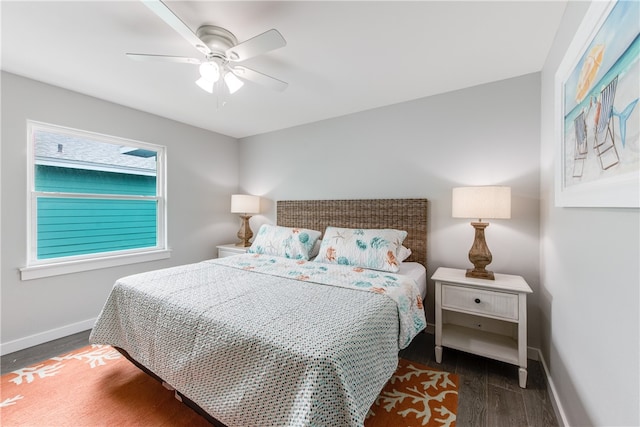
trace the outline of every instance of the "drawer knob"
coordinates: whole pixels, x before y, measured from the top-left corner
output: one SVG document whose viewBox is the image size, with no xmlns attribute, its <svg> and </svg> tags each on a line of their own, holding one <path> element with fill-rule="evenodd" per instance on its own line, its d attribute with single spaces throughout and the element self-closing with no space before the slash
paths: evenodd
<svg viewBox="0 0 640 427">
<path fill-rule="evenodd" d="M 482 301 L 478 298 L 475 298 L 474 302 L 478 304 Z"/>
</svg>

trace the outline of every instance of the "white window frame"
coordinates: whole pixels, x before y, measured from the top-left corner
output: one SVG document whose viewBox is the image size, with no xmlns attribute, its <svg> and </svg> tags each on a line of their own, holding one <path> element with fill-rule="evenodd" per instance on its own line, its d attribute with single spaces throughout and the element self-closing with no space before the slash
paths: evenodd
<svg viewBox="0 0 640 427">
<path fill-rule="evenodd" d="M 20 268 L 21 280 L 27 280 L 142 262 L 164 259 L 171 257 L 167 239 L 166 202 L 166 147 L 159 145 L 87 131 L 34 121 L 27 119 L 27 262 L 27 266 Z M 97 198 L 96 195 L 77 193 L 59 193 L 35 191 L 35 169 L 36 165 L 33 138 L 36 131 L 45 131 L 65 134 L 73 137 L 86 138 L 116 145 L 151 150 L 157 152 L 156 171 L 156 196 L 129 196 L 100 194 L 98 198 L 110 198 L 144 200 L 157 200 L 157 241 L 155 247 L 139 248 L 101 253 L 37 260 L 37 199 L 42 196 L 51 197 L 82 197 Z"/>
</svg>

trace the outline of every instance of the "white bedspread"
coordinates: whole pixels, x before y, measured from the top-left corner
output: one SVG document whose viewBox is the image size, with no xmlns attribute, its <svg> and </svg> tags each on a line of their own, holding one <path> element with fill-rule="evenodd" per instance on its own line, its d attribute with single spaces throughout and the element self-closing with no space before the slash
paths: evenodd
<svg viewBox="0 0 640 427">
<path fill-rule="evenodd" d="M 91 334 L 91 342 L 121 347 L 142 364 L 227 426 L 361 426 L 369 408 L 396 367 L 398 350 L 408 344 L 413 336 L 426 325 L 419 292 L 411 279 L 401 275 L 247 254 L 135 275 L 117 281 Z M 333 285 L 320 284 L 333 281 Z"/>
</svg>

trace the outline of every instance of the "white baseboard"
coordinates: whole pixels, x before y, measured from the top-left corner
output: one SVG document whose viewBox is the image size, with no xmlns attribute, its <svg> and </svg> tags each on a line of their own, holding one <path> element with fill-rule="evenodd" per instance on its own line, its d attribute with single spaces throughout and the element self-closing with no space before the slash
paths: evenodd
<svg viewBox="0 0 640 427">
<path fill-rule="evenodd" d="M 3 355 L 11 353 L 60 338 L 62 338 L 76 333 L 92 329 L 97 318 L 90 319 L 43 332 L 0 344 L 0 355 Z"/>
<path fill-rule="evenodd" d="M 557 417 L 560 427 L 569 427 L 570 425 L 566 416 L 565 412 L 558 395 L 553 381 L 551 377 L 545 360 L 540 350 L 538 348 L 538 359 L 541 363 L 543 368 L 546 379 L 550 397 L 551 402 Z"/>
</svg>

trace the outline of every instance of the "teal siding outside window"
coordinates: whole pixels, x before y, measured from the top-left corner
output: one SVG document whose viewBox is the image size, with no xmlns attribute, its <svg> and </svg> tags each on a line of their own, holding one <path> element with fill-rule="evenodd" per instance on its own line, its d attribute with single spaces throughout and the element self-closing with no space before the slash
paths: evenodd
<svg viewBox="0 0 640 427">
<path fill-rule="evenodd" d="M 132 200 L 113 198 L 53 197 L 40 196 L 37 200 L 37 259 L 44 259 L 152 247 L 157 246 L 157 200 Z M 36 165 L 35 176 L 35 190 L 40 192 L 151 196 L 156 196 L 156 176 L 150 176 L 40 165 Z"/>
<path fill-rule="evenodd" d="M 101 194 L 156 196 L 156 176 L 150 176 L 71 168 L 40 165 L 35 165 L 35 190 L 45 192 Z"/>
</svg>

